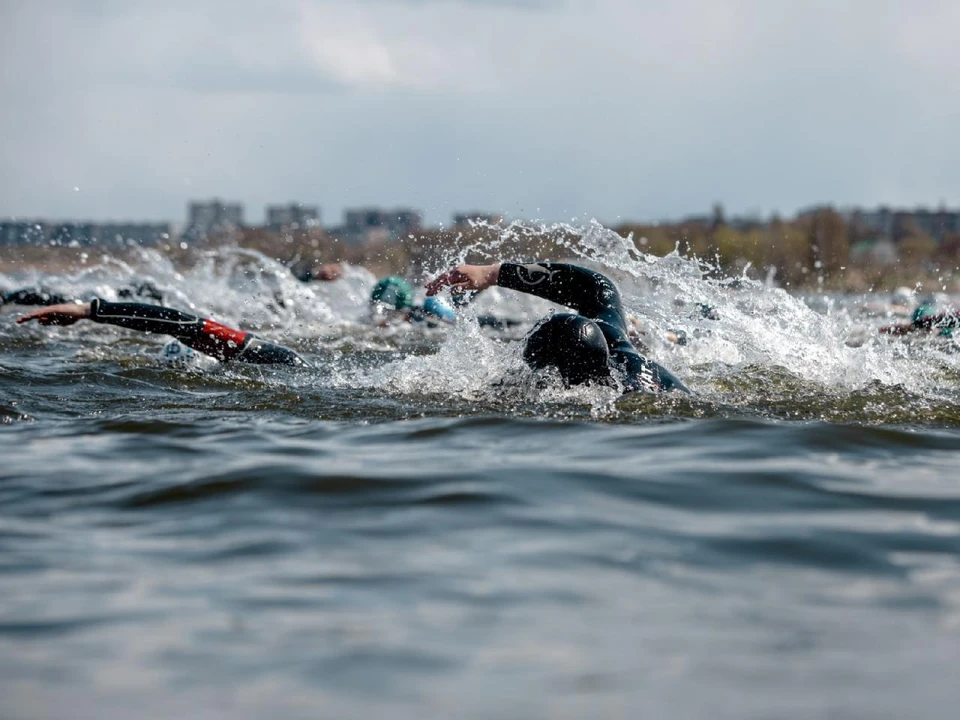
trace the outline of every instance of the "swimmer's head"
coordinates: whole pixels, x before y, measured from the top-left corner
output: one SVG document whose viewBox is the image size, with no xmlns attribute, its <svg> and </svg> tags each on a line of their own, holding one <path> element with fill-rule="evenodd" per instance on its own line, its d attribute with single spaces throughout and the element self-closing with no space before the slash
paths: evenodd
<svg viewBox="0 0 960 720">
<path fill-rule="evenodd" d="M 199 355 L 192 349 L 184 345 L 177 340 L 170 340 L 162 349 L 160 354 L 163 361 L 168 364 L 173 365 L 182 365 L 193 364 L 199 359 Z"/>
<path fill-rule="evenodd" d="M 937 314 L 937 304 L 935 296 L 926 296 L 921 302 L 921 304 L 914 309 L 911 316 L 911 321 L 915 324 L 920 324 L 927 318 L 931 317 Z"/>
<path fill-rule="evenodd" d="M 155 285 L 149 281 L 142 281 L 142 282 L 119 288 L 117 294 L 118 299 L 137 299 L 152 300 L 158 303 L 163 303 L 163 295 L 161 290 Z"/>
<path fill-rule="evenodd" d="M 439 298 L 435 296 L 429 296 L 424 300 L 423 309 L 426 314 L 450 323 L 456 322 L 455 311 L 451 308 Z"/>
<path fill-rule="evenodd" d="M 525 362 L 535 369 L 555 367 L 567 384 L 574 385 L 609 377 L 609 350 L 605 339 L 598 325 L 584 316 L 571 313 L 557 313 L 543 320 L 528 334 L 523 355 Z"/>
<path fill-rule="evenodd" d="M 699 316 L 705 319 L 716 320 L 720 319 L 719 313 L 715 307 L 705 303 L 696 303 L 696 306 Z"/>
<path fill-rule="evenodd" d="M 413 290 L 411 286 L 405 279 L 395 276 L 389 276 L 377 282 L 372 291 L 370 299 L 371 303 L 385 305 L 397 310 L 403 310 L 412 307 L 413 295 Z"/>
</svg>

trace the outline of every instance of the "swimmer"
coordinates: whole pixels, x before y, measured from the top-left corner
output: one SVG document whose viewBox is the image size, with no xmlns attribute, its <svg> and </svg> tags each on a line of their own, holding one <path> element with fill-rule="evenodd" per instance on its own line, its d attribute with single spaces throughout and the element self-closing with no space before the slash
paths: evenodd
<svg viewBox="0 0 960 720">
<path fill-rule="evenodd" d="M 73 298 L 46 288 L 37 286 L 22 288 L 16 290 L 0 291 L 0 305 L 45 306 L 74 302 Z"/>
<path fill-rule="evenodd" d="M 301 264 L 293 266 L 291 269 L 292 274 L 299 280 L 304 283 L 313 282 L 331 282 L 340 279 L 344 273 L 344 268 L 343 264 L 336 262 L 331 262 L 314 265 L 309 267 Z"/>
<path fill-rule="evenodd" d="M 414 321 L 413 289 L 409 282 L 400 276 L 389 276 L 379 280 L 373 287 L 369 300 L 372 321 L 379 327 L 385 327 L 396 322 L 407 322 Z"/>
<path fill-rule="evenodd" d="M 370 301 L 371 312 L 374 319 L 381 328 L 395 322 L 425 323 L 430 327 L 436 327 L 441 324 L 453 325 L 456 321 L 456 315 L 453 309 L 439 298 L 427 297 L 422 305 L 415 305 L 413 301 L 414 289 L 408 281 L 398 276 L 388 276 L 377 282 L 371 292 Z"/>
<path fill-rule="evenodd" d="M 287 348 L 267 342 L 248 332 L 231 328 L 208 319 L 195 316 L 167 307 L 138 303 L 113 303 L 97 298 L 88 303 L 64 303 L 37 309 L 17 319 L 18 324 L 36 321 L 42 325 L 71 325 L 83 319 L 142 332 L 171 336 L 187 347 L 221 361 L 233 361 L 256 364 L 277 364 L 303 366 L 308 365 L 298 354 Z"/>
<path fill-rule="evenodd" d="M 628 392 L 636 391 L 659 392 L 674 389 L 689 392 L 680 380 L 667 369 L 641 355 L 630 342 L 626 317 L 617 288 L 609 278 L 597 272 L 575 265 L 547 262 L 520 264 L 503 262 L 491 265 L 460 265 L 439 276 L 427 285 L 427 294 L 433 296 L 448 286 L 458 292 L 483 290 L 495 285 L 531 294 L 574 309 L 577 313 L 557 313 L 542 319 L 527 335 L 523 355 L 525 362 L 535 369 L 554 367 L 568 386 L 594 382 L 607 384 L 617 378 Z"/>
<path fill-rule="evenodd" d="M 371 292 L 370 299 L 371 308 L 376 312 L 396 311 L 404 313 L 413 307 L 413 299 L 414 293 L 413 288 L 407 280 L 398 276 L 389 276 L 379 280 L 374 286 Z"/>
<path fill-rule="evenodd" d="M 441 324 L 452 325 L 456 323 L 457 316 L 453 308 L 438 297 L 428 296 L 421 305 L 413 304 L 414 291 L 409 282 L 397 276 L 390 276 L 380 280 L 373 288 L 370 301 L 372 311 L 380 326 L 384 327 L 394 319 L 417 323 L 424 322 L 430 327 L 436 327 Z M 520 321 L 486 314 L 475 317 L 479 326 L 497 330 L 506 330 L 521 324 Z M 453 295 L 454 307 L 465 307 L 477 294 L 468 295 L 461 293 Z"/>
<path fill-rule="evenodd" d="M 955 329 L 960 328 L 960 309 L 954 308 L 938 312 L 936 298 L 931 297 L 924 300 L 912 313 L 910 323 L 889 325 L 879 328 L 880 333 L 895 336 L 902 336 L 913 332 L 922 331 L 931 332 L 937 330 L 940 337 L 952 337 Z"/>
<path fill-rule="evenodd" d="M 41 286 L 35 286 L 9 291 L 0 291 L 0 305 L 48 306 L 81 301 L 79 297 L 57 292 Z M 159 303 L 163 303 L 163 294 L 157 287 L 148 281 L 144 281 L 135 284 L 121 287 L 116 290 L 117 297 L 121 299 L 149 299 Z M 94 293 L 83 293 L 88 296 Z"/>
</svg>

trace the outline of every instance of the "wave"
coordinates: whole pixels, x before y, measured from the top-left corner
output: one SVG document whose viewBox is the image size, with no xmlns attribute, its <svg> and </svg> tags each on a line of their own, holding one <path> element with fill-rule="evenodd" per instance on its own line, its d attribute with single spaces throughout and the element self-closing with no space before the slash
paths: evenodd
<svg viewBox="0 0 960 720">
<path fill-rule="evenodd" d="M 682 377 L 698 397 L 691 403 L 655 404 L 618 398 L 600 390 L 545 391 L 524 368 L 516 341 L 530 325 L 552 307 L 547 302 L 496 288 L 482 295 L 453 329 L 378 328 L 367 320 L 366 300 L 375 277 L 363 268 L 348 268 L 344 278 L 334 283 L 302 284 L 280 263 L 256 251 L 227 248 L 207 255 L 190 271 L 177 270 L 160 252 L 144 249 L 135 265 L 111 258 L 71 274 L 54 276 L 37 272 L 0 279 L 1 283 L 35 282 L 78 293 L 94 292 L 110 297 L 117 286 L 145 279 L 161 287 L 170 304 L 252 329 L 269 338 L 292 345 L 321 367 L 312 379 L 289 381 L 299 389 L 360 389 L 429 408 L 435 395 L 488 407 L 520 408 L 538 402 L 548 406 L 587 405 L 598 418 L 640 407 L 653 415 L 706 416 L 742 411 L 767 417 L 956 426 L 960 356 L 952 339 L 921 343 L 896 342 L 874 332 L 885 319 L 864 313 L 864 306 L 881 298 L 800 297 L 746 277 L 720 277 L 701 261 L 673 254 L 661 258 L 639 252 L 632 242 L 593 222 L 581 228 L 558 226 L 538 230 L 557 235 L 556 256 L 594 266 L 615 277 L 651 355 Z M 13 328 L 8 321 L 0 329 L 0 343 L 12 352 L 39 354 L 60 342 L 82 347 L 73 359 L 80 362 L 112 361 L 148 365 L 157 342 L 110 328 Z M 523 226 L 513 225 L 471 249 L 478 256 L 499 257 Z M 521 324 L 509 333 L 491 333 L 470 320 L 480 313 L 515 319 Z M 233 369 L 226 374 L 234 378 L 270 376 Z M 688 339 L 684 345 L 667 341 L 672 332 Z M 140 360 L 124 362 L 133 348 Z M 212 382 L 220 383 L 224 374 L 215 371 Z"/>
</svg>

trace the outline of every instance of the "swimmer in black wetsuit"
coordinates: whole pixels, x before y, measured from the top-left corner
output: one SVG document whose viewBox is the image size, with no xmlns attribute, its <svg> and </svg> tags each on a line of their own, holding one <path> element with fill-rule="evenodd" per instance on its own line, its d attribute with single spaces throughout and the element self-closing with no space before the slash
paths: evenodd
<svg viewBox="0 0 960 720">
<path fill-rule="evenodd" d="M 900 336 L 919 331 L 931 332 L 936 330 L 939 337 L 953 337 L 955 332 L 960 326 L 960 309 L 955 311 L 935 312 L 918 317 L 915 310 L 914 317 L 910 323 L 883 326 L 878 330 L 882 334 Z"/>
<path fill-rule="evenodd" d="M 626 391 L 660 392 L 674 389 L 689 392 L 680 380 L 668 370 L 641 355 L 630 342 L 626 317 L 618 290 L 612 281 L 603 274 L 572 264 L 541 262 L 532 264 L 499 263 L 492 265 L 460 265 L 427 284 L 427 294 L 432 296 L 448 286 L 459 292 L 475 290 L 480 291 L 495 285 L 535 295 L 574 309 L 579 313 L 557 313 L 541 320 L 527 336 L 523 359 L 534 368 L 555 367 L 566 383 L 573 385 L 588 382 L 608 382 L 614 378 L 619 379 Z"/>
<path fill-rule="evenodd" d="M 188 347 L 222 361 L 234 360 L 240 362 L 258 364 L 279 364 L 301 366 L 308 365 L 297 353 L 284 347 L 267 342 L 246 331 L 239 330 L 167 307 L 136 303 L 111 303 L 98 298 L 89 303 L 65 303 L 37 309 L 17 319 L 18 324 L 36 320 L 42 325 L 71 325 L 83 319 L 143 332 L 172 336 Z"/>
<path fill-rule="evenodd" d="M 33 286 L 10 291 L 0 290 L 0 305 L 47 306 L 80 302 L 80 298 L 54 291 L 42 286 Z M 147 280 L 136 284 L 117 288 L 116 293 L 118 298 L 127 299 L 139 298 L 152 300 L 158 303 L 163 303 L 163 296 L 161 290 Z"/>
</svg>

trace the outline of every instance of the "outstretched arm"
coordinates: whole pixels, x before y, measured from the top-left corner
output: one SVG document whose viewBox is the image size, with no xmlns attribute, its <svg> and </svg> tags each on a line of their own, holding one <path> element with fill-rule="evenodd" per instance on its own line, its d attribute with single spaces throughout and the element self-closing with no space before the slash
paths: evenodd
<svg viewBox="0 0 960 720">
<path fill-rule="evenodd" d="M 626 329 L 626 323 L 618 290 L 612 281 L 603 274 L 575 265 L 563 263 L 541 262 L 528 264 L 504 263 L 486 266 L 470 265 L 461 265 L 440 276 L 427 285 L 427 295 L 435 294 L 447 286 L 464 290 L 480 290 L 495 285 L 535 295 L 573 309 L 589 318 L 606 320 Z"/>
<path fill-rule="evenodd" d="M 88 304 L 78 305 L 67 304 L 38 309 L 18 319 L 18 324 L 35 320 L 44 325 L 70 325 L 85 317 L 95 322 L 112 325 L 138 331 L 172 336 L 193 349 L 221 360 L 236 359 L 240 361 L 257 363 L 304 364 L 303 360 L 295 353 L 283 347 L 264 342 L 249 333 L 167 307 L 134 303 L 109 303 L 98 298 Z"/>
<path fill-rule="evenodd" d="M 249 333 L 229 328 L 171 308 L 135 303 L 109 303 L 98 298 L 89 303 L 81 304 L 60 304 L 36 310 L 18 319 L 18 324 L 35 320 L 42 325 L 70 325 L 82 319 L 86 319 L 142 332 L 153 333 L 173 336 L 191 348 L 223 360 L 235 354 L 229 350 L 241 347 Z"/>
<path fill-rule="evenodd" d="M 502 263 L 498 280 L 500 286 L 532 294 L 571 308 L 589 318 L 615 320 L 610 315 L 615 315 L 617 323 L 626 326 L 619 293 L 613 282 L 603 274 L 575 265 L 563 263 L 540 262 L 528 264 Z"/>
<path fill-rule="evenodd" d="M 63 303 L 39 308 L 17 319 L 18 325 L 35 320 L 42 325 L 71 325 L 82 319 L 90 318 L 91 303 L 80 304 L 70 303 Z"/>
<path fill-rule="evenodd" d="M 476 265 L 462 264 L 440 275 L 426 285 L 427 295 L 432 297 L 448 286 L 455 292 L 481 291 L 497 284 L 501 266 L 500 262 L 492 265 Z"/>
</svg>

